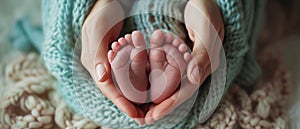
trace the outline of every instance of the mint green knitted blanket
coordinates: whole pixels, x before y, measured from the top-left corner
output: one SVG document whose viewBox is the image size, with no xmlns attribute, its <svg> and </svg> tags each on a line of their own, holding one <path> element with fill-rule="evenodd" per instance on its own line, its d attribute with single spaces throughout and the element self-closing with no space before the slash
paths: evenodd
<svg viewBox="0 0 300 129">
<path fill-rule="evenodd" d="M 197 97 L 193 106 L 185 118 L 178 123 L 173 122 L 177 120 L 164 118 L 151 125 L 138 126 L 135 121 L 123 113 L 109 100 L 102 94 L 86 71 L 82 67 L 79 60 L 80 50 L 80 35 L 82 26 L 86 16 L 93 5 L 95 1 L 91 0 L 43 0 L 43 25 L 45 38 L 44 45 L 42 52 L 47 67 L 52 74 L 56 77 L 59 82 L 57 88 L 59 92 L 66 101 L 68 105 L 73 111 L 82 115 L 92 120 L 101 125 L 113 128 L 127 128 L 131 129 L 140 128 L 193 128 L 198 124 L 203 115 L 214 110 L 209 103 L 204 103 L 211 86 L 209 82 L 210 78 L 201 87 L 196 95 Z M 227 90 L 230 84 L 234 81 L 243 86 L 250 87 L 255 83 L 260 73 L 260 71 L 254 57 L 255 47 L 255 42 L 261 21 L 262 13 L 263 1 L 259 0 L 250 1 L 248 0 L 217 0 L 217 3 L 222 13 L 225 26 L 225 38 L 223 43 L 226 59 L 226 80 L 220 79 L 220 83 L 225 80 Z M 186 30 L 175 21 L 167 20 L 158 21 L 157 24 L 149 24 L 149 21 L 143 19 L 143 17 L 148 17 L 149 14 L 142 14 L 129 19 L 125 24 L 130 24 L 135 23 L 135 27 L 131 28 L 124 28 L 124 33 L 133 29 L 157 28 L 168 30 L 178 35 L 186 36 Z M 175 9 L 179 10 L 181 6 L 185 5 L 187 1 L 181 0 L 150 0 L 154 2 L 152 9 L 158 9 L 163 7 Z M 133 6 L 133 11 L 141 11 L 150 8 L 145 8 L 150 1 L 148 0 L 143 1 L 137 0 Z M 161 17 L 161 15 L 156 15 L 154 10 L 153 17 Z M 167 26 L 164 24 L 171 25 L 177 25 L 175 26 Z M 183 104 L 190 104 L 188 101 Z M 147 34 L 152 32 L 143 32 Z"/>
</svg>

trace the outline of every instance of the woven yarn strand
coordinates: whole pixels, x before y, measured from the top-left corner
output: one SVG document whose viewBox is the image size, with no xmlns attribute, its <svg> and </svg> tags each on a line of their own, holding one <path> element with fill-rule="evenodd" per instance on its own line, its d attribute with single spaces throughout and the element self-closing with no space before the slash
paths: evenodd
<svg viewBox="0 0 300 129">
<path fill-rule="evenodd" d="M 67 107 L 64 101 L 60 97 L 57 93 L 55 87 L 56 81 L 47 70 L 39 56 L 33 53 L 29 54 L 22 54 L 17 59 L 11 60 L 8 64 L 4 65 L 4 76 L 3 74 L 4 85 L 3 87 L 6 91 L 3 96 L 1 101 L 0 116 L 0 128 L 43 128 L 47 129 L 58 128 L 66 128 L 70 129 L 75 128 L 87 128 L 85 129 L 99 128 L 96 124 L 80 116 L 73 114 Z"/>
<path fill-rule="evenodd" d="M 56 81 L 45 68 L 40 57 L 32 53 L 30 54 L 24 54 L 15 59 L 11 60 L 4 68 L 4 85 L 3 87 L 6 91 L 1 101 L 0 116 L 0 128 L 53 128 L 65 128 L 70 129 L 81 128 L 85 129 L 100 128 L 95 123 L 78 115 L 73 113 L 67 106 L 63 99 L 62 100 L 55 88 Z M 270 75 L 274 75 L 269 79 L 263 79 L 250 94 L 236 84 L 232 85 L 221 104 L 211 118 L 205 124 L 198 124 L 197 129 L 228 129 L 245 128 L 256 129 L 269 128 L 288 129 L 287 118 L 284 105 L 290 92 L 290 76 L 282 67 L 280 63 L 274 69 L 268 71 L 275 71 Z M 267 51 L 261 57 L 262 62 L 280 62 L 278 56 L 274 56 L 274 53 Z M 267 66 L 266 64 L 262 63 L 262 66 Z"/>
</svg>

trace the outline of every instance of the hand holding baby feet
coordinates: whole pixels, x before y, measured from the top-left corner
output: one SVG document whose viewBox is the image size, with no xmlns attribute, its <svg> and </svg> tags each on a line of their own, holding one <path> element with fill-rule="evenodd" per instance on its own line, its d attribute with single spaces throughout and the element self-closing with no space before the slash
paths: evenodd
<svg viewBox="0 0 300 129">
<path fill-rule="evenodd" d="M 109 44 L 113 41 L 118 37 L 123 25 L 124 14 L 121 5 L 115 0 L 101 0 L 96 2 L 91 11 L 87 17 L 82 28 L 82 40 L 81 63 L 90 74 L 103 94 L 105 96 L 115 104 L 121 111 L 125 113 L 132 118 L 136 118 L 141 116 L 144 117 L 142 111 L 133 104 L 119 92 L 115 86 L 111 77 L 111 70 L 110 65 L 108 61 L 107 55 L 108 49 Z M 143 124 L 143 121 L 139 121 L 138 120 L 139 124 Z"/>
<path fill-rule="evenodd" d="M 186 6 L 185 11 L 185 22 L 188 33 L 190 38 L 194 43 L 191 56 L 185 57 L 185 60 L 188 60 L 187 73 L 187 78 L 182 80 L 180 89 L 179 89 L 169 97 L 157 105 L 151 107 L 145 116 L 145 120 L 146 124 L 151 124 L 156 121 L 160 119 L 166 115 L 171 112 L 177 107 L 185 101 L 190 98 L 209 75 L 218 68 L 219 62 L 219 54 L 221 50 L 222 42 L 224 35 L 224 28 L 223 21 L 215 0 L 209 1 L 204 0 L 200 1 L 196 0 L 190 0 Z"/>
<path fill-rule="evenodd" d="M 196 64 L 192 59 L 192 55 L 187 51 L 188 47 L 183 40 L 168 33 L 166 34 L 160 30 L 156 30 L 152 35 L 150 41 L 150 47 L 149 60 L 151 72 L 150 73 L 149 78 L 151 86 L 150 87 L 150 95 L 151 99 L 156 105 L 152 105 L 147 113 L 145 117 L 145 123 L 150 124 L 163 117 L 169 113 L 187 99 L 191 97 L 198 87 L 193 84 L 186 78 L 183 77 L 186 75 L 186 69 L 188 64 Z"/>
<path fill-rule="evenodd" d="M 151 101 L 157 104 L 163 101 L 173 94 L 179 86 L 182 77 L 186 70 L 187 65 L 190 60 L 191 55 L 187 51 L 187 45 L 181 39 L 174 36 L 170 34 L 166 34 L 160 30 L 156 30 L 152 35 L 150 41 L 150 48 L 149 53 L 147 56 L 146 46 L 146 42 L 141 32 L 135 31 L 131 34 L 127 34 L 124 38 L 120 38 L 117 42 L 112 43 L 112 49 L 108 53 L 108 59 L 111 65 L 112 70 L 114 74 L 115 80 L 115 84 L 118 85 L 121 91 L 126 98 L 135 103 L 141 104 L 146 103 L 148 78 L 146 71 L 147 63 L 149 62 L 150 69 L 149 78 L 150 87 L 149 89 L 150 97 Z M 153 105 L 149 105 L 149 108 L 143 112 L 139 112 L 140 116 L 141 116 L 148 112 L 148 110 L 155 106 Z M 143 120 L 143 118 L 137 119 L 135 120 Z"/>
</svg>

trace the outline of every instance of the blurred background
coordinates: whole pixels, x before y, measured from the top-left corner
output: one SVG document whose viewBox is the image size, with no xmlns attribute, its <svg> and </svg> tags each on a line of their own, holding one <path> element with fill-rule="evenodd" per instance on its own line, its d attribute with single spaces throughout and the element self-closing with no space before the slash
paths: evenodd
<svg viewBox="0 0 300 129">
<path fill-rule="evenodd" d="M 265 15 L 265 20 L 262 31 L 258 40 L 257 50 L 259 56 L 259 52 L 263 49 L 278 49 L 276 56 L 280 56 L 285 68 L 290 72 L 291 78 L 291 94 L 288 100 L 289 101 L 287 106 L 290 124 L 292 129 L 299 129 L 300 125 L 299 120 L 300 122 L 300 60 L 299 56 L 300 52 L 300 8 L 299 9 L 300 4 L 300 0 L 268 0 L 266 4 Z M 266 67 L 272 67 L 272 62 Z"/>
<path fill-rule="evenodd" d="M 2 63 L 5 59 L 5 57 L 9 57 L 10 56 L 6 56 L 12 52 L 10 51 L 19 52 L 14 50 L 13 49 L 13 39 L 12 41 L 13 36 L 17 36 L 15 29 L 17 24 L 16 21 L 22 19 L 28 19 L 28 23 L 29 21 L 33 26 L 37 26 L 41 24 L 41 0 L 0 0 L 0 60 Z M 0 69 L 1 71 L 1 66 Z"/>
<path fill-rule="evenodd" d="M 268 0 L 266 6 L 266 13 L 265 22 L 259 39 L 258 40 L 257 50 L 258 52 L 269 49 L 276 49 L 277 53 L 273 56 L 281 56 L 284 65 L 290 73 L 292 90 L 287 107 L 288 115 L 290 119 L 290 128 L 300 128 L 299 122 L 300 118 L 300 50 L 300 0 Z M 12 58 L 11 54 L 19 53 L 19 51 L 13 48 L 25 49 L 27 48 L 21 48 L 17 41 L 13 38 L 17 36 L 21 33 L 27 33 L 26 26 L 34 27 L 41 24 L 41 0 L 0 0 L 0 73 L 0 91 L 4 92 L 3 86 L 3 81 L 1 76 L 3 72 L 3 63 Z M 23 29 L 16 29 L 17 25 L 22 25 Z M 21 19 L 26 19 L 25 22 L 17 23 Z M 17 40 L 26 40 L 26 37 L 22 38 L 18 37 Z M 273 63 L 269 63 L 270 67 L 272 67 Z M 26 36 L 30 36 L 30 34 Z"/>
</svg>

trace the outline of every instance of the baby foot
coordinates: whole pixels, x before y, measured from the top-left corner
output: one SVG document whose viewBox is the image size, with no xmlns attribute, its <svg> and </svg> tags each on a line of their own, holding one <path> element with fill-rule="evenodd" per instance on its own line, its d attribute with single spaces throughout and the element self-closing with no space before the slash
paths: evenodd
<svg viewBox="0 0 300 129">
<path fill-rule="evenodd" d="M 174 37 L 170 34 L 165 34 L 161 30 L 157 30 L 152 34 L 150 41 L 150 51 L 149 56 L 150 68 L 149 81 L 151 85 L 150 88 L 150 94 L 151 100 L 155 103 L 160 103 L 168 97 L 174 93 L 178 87 L 181 81 L 181 79 L 186 70 L 186 68 L 191 56 L 187 51 L 187 45 L 179 38 Z"/>
<path fill-rule="evenodd" d="M 146 90 L 148 89 L 148 78 L 146 73 L 147 61 L 147 56 L 146 45 L 145 40 L 141 32 L 135 30 L 131 35 L 129 34 L 125 35 L 125 38 L 121 38 L 116 42 L 112 43 L 112 49 L 108 53 L 108 58 L 111 65 L 114 76 L 117 83 L 121 91 L 126 98 L 133 102 L 138 103 L 144 103 L 147 98 L 147 94 Z"/>
</svg>

